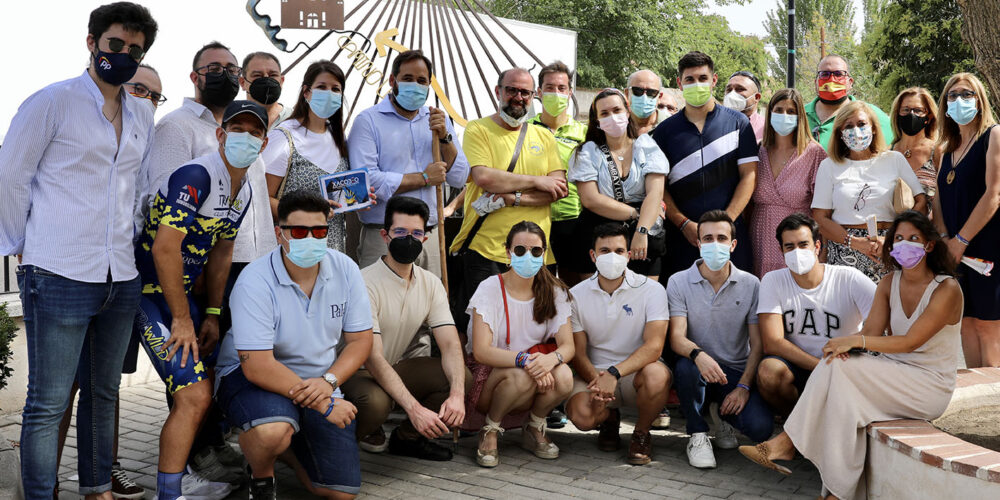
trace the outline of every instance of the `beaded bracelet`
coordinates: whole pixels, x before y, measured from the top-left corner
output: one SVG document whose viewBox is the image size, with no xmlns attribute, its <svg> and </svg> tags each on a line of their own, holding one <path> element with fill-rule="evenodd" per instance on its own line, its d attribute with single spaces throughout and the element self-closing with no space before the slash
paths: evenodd
<svg viewBox="0 0 1000 500">
<path fill-rule="evenodd" d="M 844 246 L 850 247 L 853 237 L 850 233 L 848 233 L 845 238 L 844 242 Z"/>
<path fill-rule="evenodd" d="M 526 365 L 529 357 L 528 353 L 522 351 L 517 353 L 515 360 L 515 366 L 519 368 L 524 368 Z"/>
<path fill-rule="evenodd" d="M 750 391 L 750 387 L 748 385 L 740 383 L 738 383 L 737 386 L 738 388 L 742 388 L 749 392 Z"/>
</svg>

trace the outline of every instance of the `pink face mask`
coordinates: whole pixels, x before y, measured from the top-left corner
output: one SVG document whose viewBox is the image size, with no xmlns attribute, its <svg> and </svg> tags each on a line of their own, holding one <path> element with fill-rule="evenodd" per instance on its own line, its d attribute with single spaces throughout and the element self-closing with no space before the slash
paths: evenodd
<svg viewBox="0 0 1000 500">
<path fill-rule="evenodd" d="M 617 113 L 599 119 L 599 126 L 608 136 L 616 138 L 625 134 L 629 119 L 628 113 Z"/>
<path fill-rule="evenodd" d="M 924 246 L 917 242 L 905 241 L 899 241 L 894 244 L 890 255 L 905 269 L 910 269 L 914 267 L 925 257 L 926 253 Z"/>
</svg>

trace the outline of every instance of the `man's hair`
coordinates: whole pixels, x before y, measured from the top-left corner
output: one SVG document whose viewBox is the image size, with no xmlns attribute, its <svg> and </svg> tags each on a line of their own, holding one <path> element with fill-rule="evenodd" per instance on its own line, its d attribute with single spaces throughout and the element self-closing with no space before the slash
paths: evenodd
<svg viewBox="0 0 1000 500">
<path fill-rule="evenodd" d="M 232 56 L 232 51 L 225 45 L 217 41 L 213 41 L 203 46 L 195 53 L 192 64 L 192 70 L 197 70 L 200 58 L 205 51 L 215 49 L 222 49 L 228 51 Z"/>
<path fill-rule="evenodd" d="M 147 52 L 154 42 L 158 29 L 158 25 L 146 7 L 130 2 L 117 2 L 100 6 L 91 12 L 88 25 L 88 31 L 94 38 L 96 43 L 112 24 L 121 24 L 126 31 L 133 32 L 140 32 L 145 36 L 143 48 Z"/>
<path fill-rule="evenodd" d="M 724 222 L 728 223 L 730 230 L 730 239 L 734 238 L 735 234 L 735 226 L 732 220 L 726 211 L 716 209 L 704 213 L 698 220 L 698 233 L 700 239 L 702 224 L 714 222 Z"/>
<path fill-rule="evenodd" d="M 384 220 L 384 230 L 389 231 L 392 226 L 394 215 L 398 213 L 400 214 L 420 216 L 423 221 L 425 231 L 430 214 L 428 205 L 423 200 L 408 196 L 392 196 L 386 204 Z"/>
<path fill-rule="evenodd" d="M 322 213 L 324 217 L 328 217 L 330 213 L 330 205 L 327 200 L 312 190 L 297 190 L 285 194 L 280 200 L 278 206 L 278 218 L 279 222 L 284 222 L 292 212 L 299 211 L 314 213 Z"/>
<path fill-rule="evenodd" d="M 140 68 L 144 68 L 149 70 L 151 71 L 159 77 L 159 74 L 157 70 L 151 66 L 147 64 L 144 63 L 139 65 Z"/>
<path fill-rule="evenodd" d="M 273 54 L 265 51 L 257 51 L 249 54 L 243 59 L 241 68 L 245 76 L 248 71 L 248 67 L 251 61 L 255 58 L 265 58 L 273 60 L 278 66 L 279 72 L 281 71 L 281 64 L 277 57 Z"/>
<path fill-rule="evenodd" d="M 831 53 L 823 57 L 819 62 L 817 66 L 817 70 L 822 65 L 825 60 L 832 58 L 836 58 L 842 60 L 849 71 L 849 64 L 848 60 L 844 57 L 838 54 Z"/>
<path fill-rule="evenodd" d="M 499 73 L 497 84 L 498 87 L 502 87 L 506 75 L 512 72 L 522 72 L 526 74 L 532 78 L 532 89 L 535 85 L 534 79 L 531 75 L 529 71 L 523 68 L 519 67 L 514 67 L 503 71 Z"/>
<path fill-rule="evenodd" d="M 802 213 L 793 213 L 782 220 L 778 225 L 776 229 L 775 236 L 780 246 L 783 245 L 783 241 L 782 236 L 784 232 L 797 230 L 802 227 L 807 227 L 810 229 L 812 241 L 818 241 L 821 239 L 819 225 L 814 219 Z"/>
<path fill-rule="evenodd" d="M 684 55 L 678 62 L 678 77 L 682 76 L 685 69 L 707 66 L 711 72 L 714 72 L 714 63 L 711 57 L 699 51 L 691 51 Z"/>
<path fill-rule="evenodd" d="M 608 222 L 596 226 L 593 231 L 592 247 L 596 249 L 596 244 L 599 239 L 620 236 L 624 237 L 626 242 L 626 248 L 628 248 L 629 238 L 630 232 L 628 228 L 625 224 L 618 222 Z"/>
<path fill-rule="evenodd" d="M 405 63 L 415 60 L 421 60 L 425 63 L 429 75 L 433 75 L 433 68 L 431 60 L 423 54 L 422 50 L 417 49 L 402 52 L 397 55 L 392 64 L 391 75 L 398 78 L 401 66 Z"/>
<path fill-rule="evenodd" d="M 544 86 L 545 77 L 550 74 L 561 73 L 566 74 L 570 81 L 570 85 L 572 85 L 573 73 L 566 64 L 561 61 L 557 60 L 547 65 L 542 67 L 538 75 L 538 84 L 540 88 L 543 84 Z"/>
<path fill-rule="evenodd" d="M 761 84 L 758 78 L 752 73 L 748 71 L 742 70 L 733 73 L 729 78 L 730 81 L 733 77 L 740 76 L 745 77 L 751 80 L 755 84 L 756 88 L 756 93 L 762 92 Z"/>
</svg>

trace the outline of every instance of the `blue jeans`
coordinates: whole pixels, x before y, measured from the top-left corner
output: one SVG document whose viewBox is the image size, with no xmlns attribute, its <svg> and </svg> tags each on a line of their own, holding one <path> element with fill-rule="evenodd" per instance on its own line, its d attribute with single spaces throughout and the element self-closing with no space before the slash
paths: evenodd
<svg viewBox="0 0 1000 500">
<path fill-rule="evenodd" d="M 744 372 L 719 364 L 728 381 L 725 385 L 706 382 L 695 364 L 689 358 L 678 358 L 674 372 L 675 380 L 674 385 L 680 401 L 680 407 L 686 419 L 686 429 L 688 434 L 708 431 L 709 427 L 702 413 L 703 409 L 712 402 L 721 403 L 728 394 L 736 388 Z M 761 442 L 770 438 L 773 431 L 773 414 L 756 389 L 751 387 L 748 402 L 739 414 L 720 417 L 754 442 Z"/>
<path fill-rule="evenodd" d="M 57 478 L 57 455 L 59 423 L 69 403 L 70 390 L 75 380 L 79 381 L 80 395 L 77 414 L 78 466 L 80 495 L 98 494 L 111 489 L 112 448 L 115 424 L 115 404 L 119 387 L 122 366 L 140 296 L 140 278 L 122 282 L 90 283 L 71 280 L 34 266 L 21 266 L 17 274 L 23 308 L 29 368 L 27 398 L 22 416 L 21 447 L 21 474 L 27 500 L 50 500 Z"/>
</svg>

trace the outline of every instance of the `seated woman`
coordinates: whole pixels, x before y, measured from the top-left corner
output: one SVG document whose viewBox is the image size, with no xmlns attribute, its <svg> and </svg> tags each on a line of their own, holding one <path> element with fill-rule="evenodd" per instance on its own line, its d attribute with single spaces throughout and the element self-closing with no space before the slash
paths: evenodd
<svg viewBox="0 0 1000 500">
<path fill-rule="evenodd" d="M 953 262 L 944 243 L 928 218 L 913 210 L 898 215 L 887 233 L 882 260 L 895 271 L 879 283 L 869 316 L 858 334 L 831 339 L 823 348 L 824 358 L 812 373 L 798 402 L 786 422 L 783 433 L 757 446 L 740 446 L 740 452 L 758 464 L 789 475 L 790 470 L 771 461 L 792 459 L 796 450 L 816 465 L 822 477 L 826 499 L 862 499 L 867 497 L 864 469 L 867 449 L 866 426 L 875 421 L 902 419 L 932 420 L 940 416 L 949 404 L 956 382 L 959 336 L 963 307 L 963 294 L 953 275 Z M 861 355 L 851 352 L 861 348 Z"/>
<path fill-rule="evenodd" d="M 533 222 L 523 221 L 512 227 L 506 238 L 506 249 L 511 262 L 511 270 L 483 280 L 470 300 L 467 312 L 471 318 L 469 346 L 475 362 L 470 362 L 474 384 L 466 399 L 467 414 L 475 418 L 474 411 L 485 415 L 485 425 L 481 427 L 476 462 L 485 468 L 498 466 L 498 433 L 504 432 L 501 423 L 506 416 L 528 410 L 530 420 L 523 425 L 522 447 L 540 458 L 553 459 L 558 457 L 559 449 L 545 433 L 547 415 L 571 393 L 573 384 L 572 373 L 567 364 L 575 353 L 570 324 L 571 306 L 568 288 L 543 266 L 546 238 L 541 228 Z M 534 346 L 554 339 L 557 349 L 547 354 L 526 352 Z"/>
<path fill-rule="evenodd" d="M 664 248 L 661 211 L 665 177 L 669 169 L 667 158 L 648 134 L 637 134 L 624 94 L 616 89 L 604 89 L 595 98 L 590 108 L 589 121 L 585 143 L 578 147 L 570 157 L 569 180 L 576 184 L 583 207 L 577 225 L 576 252 L 589 256 L 594 228 L 601 224 L 612 222 L 624 223 L 629 229 L 629 269 L 657 281 L 661 268 L 661 261 Z M 583 258 L 580 263 L 586 275 L 591 275 L 597 270 L 589 259 Z"/>
</svg>

